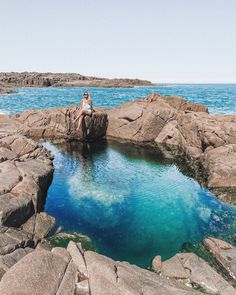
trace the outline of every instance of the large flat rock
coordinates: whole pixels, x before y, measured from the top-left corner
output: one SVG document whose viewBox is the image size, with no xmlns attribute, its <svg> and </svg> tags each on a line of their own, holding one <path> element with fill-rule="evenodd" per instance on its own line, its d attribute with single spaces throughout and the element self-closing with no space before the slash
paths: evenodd
<svg viewBox="0 0 236 295">
<path fill-rule="evenodd" d="M 175 279 L 184 284 L 192 284 L 196 288 L 200 288 L 204 292 L 208 294 L 225 295 L 232 295 L 236 294 L 236 291 L 232 285 L 228 282 L 201 258 L 192 253 L 180 253 L 166 261 L 162 262 L 161 273 L 163 276 Z"/>
<path fill-rule="evenodd" d="M 16 249 L 21 248 L 31 247 L 34 246 L 33 237 L 31 234 L 23 230 L 17 229 L 19 228 L 0 227 L 0 255 L 5 255 L 14 252 Z"/>
<path fill-rule="evenodd" d="M 88 272 L 90 289 L 92 295 L 121 295 L 125 294 L 130 295 L 138 295 L 142 294 L 144 295 L 161 294 L 159 295 L 173 294 L 177 295 L 182 294 L 198 294 L 198 292 L 190 288 L 183 286 L 176 282 L 167 279 L 147 270 L 138 267 L 125 262 L 116 262 L 111 259 L 93 252 L 89 251 L 84 253 Z"/>
<path fill-rule="evenodd" d="M 74 120 L 78 114 L 79 110 L 78 106 L 72 106 L 57 108 L 53 108 L 45 110 L 30 110 L 15 114 L 12 118 L 17 122 L 22 124 L 28 128 L 27 136 L 38 139 L 39 138 L 51 139 L 58 140 L 62 139 L 67 140 L 77 140 L 82 141 L 85 137 L 85 131 L 87 132 L 86 137 L 87 140 L 93 141 L 105 136 L 107 127 L 107 114 L 104 112 L 98 110 L 93 113 L 92 117 L 86 116 L 83 124 L 78 129 L 78 121 L 74 123 Z"/>
<path fill-rule="evenodd" d="M 48 251 L 35 251 L 25 256 L 9 270 L 5 274 L 2 278 L 0 285 L 0 294 L 8 295 L 15 295 L 19 294 L 24 295 L 32 294 L 37 295 L 48 295 L 55 294 L 60 287 L 67 269 L 68 263 L 63 258 Z"/>
<path fill-rule="evenodd" d="M 53 168 L 51 155 L 38 143 L 22 135 L 16 134 L 8 134 L 0 139 L 0 220 L 0 224 L 10 226 L 19 226 L 27 221 L 34 213 L 42 210 L 45 202 L 47 190 L 52 180 Z"/>
<path fill-rule="evenodd" d="M 0 281 L 2 277 L 2 276 L 16 263 L 25 256 L 29 253 L 33 251 L 33 249 L 28 247 L 24 248 L 18 248 L 12 252 L 8 254 L 4 255 L 0 255 Z"/>
<path fill-rule="evenodd" d="M 218 262 L 233 279 L 236 280 L 236 247 L 235 247 L 228 243 L 224 241 L 214 238 L 210 237 L 204 240 L 205 247 L 206 246 L 210 252 Z"/>
</svg>

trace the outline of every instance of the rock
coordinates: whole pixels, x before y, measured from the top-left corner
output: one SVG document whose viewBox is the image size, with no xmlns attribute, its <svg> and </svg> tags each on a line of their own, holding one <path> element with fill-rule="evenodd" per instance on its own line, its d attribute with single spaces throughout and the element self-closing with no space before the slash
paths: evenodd
<svg viewBox="0 0 236 295">
<path fill-rule="evenodd" d="M 23 195 L 17 197 L 11 193 L 6 193 L 8 194 L 1 195 L 0 198 L 0 224 L 3 225 L 11 227 L 12 226 L 19 226 L 27 220 L 34 212 L 34 208 L 32 200 L 29 196 L 22 194 Z"/>
<path fill-rule="evenodd" d="M 55 223 L 55 218 L 51 216 L 44 212 L 40 212 L 42 213 L 38 213 L 27 220 L 26 223 L 23 224 L 22 227 L 23 230 L 32 234 L 36 240 L 40 240 L 46 237 L 48 237 L 47 236 L 54 225 Z"/>
<path fill-rule="evenodd" d="M 189 104 L 186 100 L 175 96 L 167 97 L 154 93 L 142 100 L 138 100 L 128 103 L 123 104 L 113 109 L 107 110 L 109 117 L 107 136 L 110 137 L 134 141 L 142 143 L 153 141 L 157 138 L 159 134 L 166 125 L 177 118 L 178 113 L 183 113 L 188 109 L 192 111 L 207 113 L 207 108 L 202 105 Z"/>
<path fill-rule="evenodd" d="M 59 288 L 58 289 L 56 294 L 59 295 L 70 295 L 75 293 L 76 285 L 78 278 L 76 268 L 73 262 L 71 261 L 68 265 L 68 266 Z"/>
<path fill-rule="evenodd" d="M 66 263 L 69 263 L 71 259 L 71 257 L 69 253 L 65 248 L 60 247 L 56 247 L 52 249 L 51 252 L 56 255 L 61 257 Z"/>
<path fill-rule="evenodd" d="M 84 253 L 89 276 L 89 282 L 91 295 L 119 295 L 128 294 L 132 295 L 141 294 L 145 295 L 168 294 L 199 294 L 199 292 L 195 291 L 190 288 L 183 286 L 176 282 L 167 279 L 147 270 L 142 269 L 138 267 L 125 262 L 116 262 L 111 259 L 90 251 Z"/>
<path fill-rule="evenodd" d="M 183 266 L 178 256 L 177 255 L 162 263 L 161 271 L 162 275 L 166 276 L 167 277 L 178 279 L 187 279 L 189 275 L 189 271 L 186 270 Z"/>
<path fill-rule="evenodd" d="M 34 250 L 31 248 L 27 247 L 25 248 L 19 248 L 8 254 L 4 255 L 0 255 L 0 268 L 4 269 L 5 272 L 12 267 L 12 266 L 26 255 L 29 253 L 30 253 Z"/>
<path fill-rule="evenodd" d="M 47 190 L 52 180 L 52 175 L 53 171 L 51 155 L 42 146 L 30 139 L 18 134 L 13 134 L 13 131 L 11 135 L 6 135 L 0 139 L 0 192 L 0 225 L 3 225 L 17 227 L 26 222 L 34 213 L 43 209 Z"/>
<path fill-rule="evenodd" d="M 17 158 L 17 154 L 15 153 L 11 150 L 3 146 L 1 147 L 0 148 L 0 163 L 5 161 L 12 160 L 16 159 Z"/>
<path fill-rule="evenodd" d="M 149 81 L 134 79 L 136 80 L 130 79 L 97 79 L 95 80 L 78 80 L 66 82 L 64 82 L 56 84 L 56 86 L 71 87 L 93 87 L 112 88 L 132 88 L 135 86 L 143 86 L 152 85 Z"/>
<path fill-rule="evenodd" d="M 27 127 L 23 124 L 13 119 L 12 119 L 7 115 L 0 114 L 0 139 L 4 139 L 6 137 L 10 135 L 17 134 L 25 135 L 29 131 Z"/>
<path fill-rule="evenodd" d="M 22 180 L 22 177 L 20 173 L 13 162 L 9 161 L 5 161 L 5 162 L 0 163 L 0 172 L 1 170 L 0 179 L 0 195 L 8 193 Z"/>
<path fill-rule="evenodd" d="M 87 280 L 83 280 L 83 281 L 76 283 L 75 290 L 75 295 L 90 295 L 89 285 L 89 281 Z"/>
<path fill-rule="evenodd" d="M 78 120 L 75 124 L 74 120 L 78 114 L 79 108 L 76 106 L 68 106 L 70 107 L 58 108 L 54 108 L 46 110 L 31 110 L 20 113 L 18 113 L 11 118 L 15 119 L 18 122 L 24 124 L 29 130 L 27 136 L 37 139 L 41 138 L 59 140 L 84 140 L 84 134 L 86 129 L 87 133 L 86 137 L 88 141 L 93 141 L 105 136 L 106 131 L 107 127 L 107 114 L 104 112 L 98 110 L 93 113 L 92 117 L 86 116 L 84 124 L 82 124 L 81 128 L 78 128 Z"/>
<path fill-rule="evenodd" d="M 157 151 L 162 153 L 166 157 L 175 160 L 185 166 L 185 170 L 198 180 L 202 184 L 207 186 L 218 196 L 225 201 L 236 203 L 235 155 L 236 135 L 236 115 L 209 115 L 207 108 L 202 105 L 192 104 L 181 98 L 176 96 L 165 97 L 154 93 L 143 99 L 123 104 L 115 108 L 110 109 L 106 109 L 109 118 L 108 120 L 107 137 L 123 142 L 127 141 L 142 145 L 154 147 Z"/>
<path fill-rule="evenodd" d="M 16 228 L 0 227 L 0 255 L 5 255 L 14 252 L 16 249 L 21 248 L 32 247 L 34 246 L 34 242 L 32 239 L 32 235 L 22 230 Z"/>
<path fill-rule="evenodd" d="M 44 212 L 42 212 L 36 215 L 35 233 L 34 231 L 34 233 L 37 238 L 41 239 L 47 236 L 54 225 L 55 223 L 55 218 L 51 216 Z"/>
<path fill-rule="evenodd" d="M 209 176 L 208 179 L 208 187 L 213 188 L 236 187 L 236 144 L 230 144 L 222 146 L 212 149 L 208 149 L 204 154 L 203 164 Z"/>
<path fill-rule="evenodd" d="M 57 247 L 52 249 L 52 251 L 25 249 L 26 250 L 19 249 L 4 259 L 0 256 L 0 274 L 3 274 L 0 284 L 0 293 L 5 295 L 14 294 L 20 290 L 21 294 L 50 294 L 105 295 L 134 294 L 156 295 L 158 289 L 158 294 L 174 294 L 178 295 L 197 294 L 201 294 L 189 286 L 191 285 L 210 294 L 227 295 L 231 295 L 236 294 L 235 289 L 204 261 L 192 253 L 184 253 L 178 254 L 169 260 L 162 263 L 161 270 L 161 276 L 152 272 L 126 262 L 118 262 L 94 252 L 90 251 L 84 252 L 81 246 L 71 242 L 68 246 L 68 250 Z M 82 269 L 86 269 L 87 277 L 81 277 Z M 229 250 L 229 245 L 222 242 L 222 248 Z M 156 258 L 159 262 L 161 258 Z M 164 277 L 168 274 L 169 278 Z M 78 277 L 78 270 L 80 274 Z"/>
<path fill-rule="evenodd" d="M 164 100 L 168 102 L 168 104 L 174 108 L 179 111 L 186 111 L 203 112 L 208 113 L 208 108 L 205 106 L 201 104 L 194 104 L 190 103 L 186 100 L 181 97 L 177 96 L 163 96 L 156 93 L 152 93 L 145 98 L 145 101 L 152 102 L 157 102 L 164 99 Z"/>
<path fill-rule="evenodd" d="M 40 251 L 41 250 L 51 251 L 53 247 L 51 245 L 47 240 L 43 239 L 37 244 L 37 245 L 35 249 Z"/>
<path fill-rule="evenodd" d="M 152 263 L 152 267 L 153 271 L 157 273 L 158 274 L 161 272 L 162 262 L 161 256 L 157 256 L 153 259 Z"/>
<path fill-rule="evenodd" d="M 224 241 L 214 238 L 210 237 L 204 240 L 204 244 L 222 267 L 226 270 L 233 279 L 236 280 L 236 247 L 235 247 L 228 243 Z"/>
<path fill-rule="evenodd" d="M 125 140 L 141 143 L 149 142 L 153 142 L 167 122 L 173 119 L 177 114 L 176 110 L 169 105 L 166 101 L 161 99 L 157 102 L 155 101 L 151 103 L 144 100 L 139 100 L 132 102 L 124 104 L 113 109 L 107 110 L 109 121 L 108 119 L 107 137 L 115 138 Z"/>
<path fill-rule="evenodd" d="M 176 279 L 183 283 L 188 284 L 192 284 L 196 288 L 201 288 L 205 292 L 210 294 L 223 295 L 231 295 L 236 294 L 236 290 L 211 267 L 207 264 L 204 260 L 192 253 L 182 253 L 176 255 L 170 259 L 162 263 L 161 274 L 168 277 Z"/>
<path fill-rule="evenodd" d="M 0 88 L 0 94 L 12 94 L 17 93 L 15 90 L 11 89 Z"/>
<path fill-rule="evenodd" d="M 124 87 L 145 86 L 149 86 L 153 85 L 150 81 L 137 79 L 111 79 L 92 77 L 82 75 L 74 73 L 45 73 L 27 72 L 19 73 L 15 72 L 9 73 L 5 73 L 1 72 L 0 75 L 0 87 L 38 87 L 61 86 L 66 87 L 70 86 L 83 87 Z"/>
<path fill-rule="evenodd" d="M 73 262 L 74 262 L 75 265 L 79 274 L 79 277 L 81 281 L 87 279 L 88 277 L 88 273 L 86 264 L 83 251 L 81 245 L 76 246 L 78 245 L 75 242 L 71 241 L 70 241 L 68 245 L 67 250 L 70 254 Z"/>
<path fill-rule="evenodd" d="M 5 273 L 5 270 L 0 267 L 0 281 L 1 279 Z"/>
<path fill-rule="evenodd" d="M 49 294 L 56 294 L 59 289 L 65 287 L 63 280 L 65 276 L 66 271 L 68 267 L 68 264 L 63 258 L 48 251 L 35 251 L 32 253 L 30 253 L 24 257 L 19 261 L 4 274 L 0 283 L 0 294 L 9 295 L 13 295 L 20 294 L 24 295 L 32 294 L 36 295 Z M 70 282 L 67 283 L 71 286 Z"/>
</svg>

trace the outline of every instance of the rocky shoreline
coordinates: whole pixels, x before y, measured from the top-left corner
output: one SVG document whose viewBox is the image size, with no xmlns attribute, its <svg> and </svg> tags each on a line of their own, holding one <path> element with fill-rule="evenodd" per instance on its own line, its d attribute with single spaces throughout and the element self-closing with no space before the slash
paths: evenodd
<svg viewBox="0 0 236 295">
<path fill-rule="evenodd" d="M 0 75 L 0 88 L 11 87 L 51 87 L 49 86 L 58 87 L 90 87 L 121 88 L 131 88 L 135 86 L 154 86 L 150 81 L 137 79 L 111 79 L 94 77 L 90 76 L 86 76 L 74 73 L 48 73 L 26 72 L 19 73 L 17 72 L 11 72 L 7 73 L 1 72 Z"/>
<path fill-rule="evenodd" d="M 0 88 L 0 94 L 12 94 L 17 93 L 15 90 L 6 88 Z"/>
<path fill-rule="evenodd" d="M 55 222 L 54 218 L 42 212 L 53 174 L 53 157 L 38 141 L 39 139 L 70 140 L 81 140 L 95 141 L 103 137 L 112 138 L 119 141 L 127 141 L 152 147 L 169 158 L 184 162 L 197 179 L 216 192 L 218 197 L 236 204 L 235 192 L 236 184 L 236 116 L 228 115 L 209 115 L 206 106 L 191 104 L 178 97 L 164 97 L 157 94 L 152 94 L 144 99 L 125 104 L 113 109 L 97 109 L 91 118 L 87 117 L 84 123 L 88 134 L 83 133 L 84 128 L 78 129 L 73 119 L 78 111 L 78 106 L 21 112 L 12 116 L 0 115 L 0 280 L 0 294 L 89 294 L 93 295 L 144 294 L 227 294 L 231 295 L 236 294 L 236 248 L 226 242 L 210 237 L 204 240 L 204 244 L 220 266 L 232 279 L 228 281 L 202 259 L 192 253 L 181 253 L 164 262 L 158 256 L 154 258 L 152 265 L 154 272 L 137 267 L 126 262 L 116 262 L 109 258 L 91 251 L 83 251 L 81 244 L 70 242 L 67 249 L 57 247 L 53 248 L 44 240 Z"/>
<path fill-rule="evenodd" d="M 179 166 L 184 168 L 186 172 L 195 178 L 203 185 L 209 188 L 220 199 L 226 202 L 236 204 L 236 115 L 213 115 L 209 114 L 207 109 L 204 105 L 196 104 L 192 104 L 177 96 L 173 96 L 165 97 L 154 93 L 146 97 L 146 98 L 123 104 L 117 107 L 109 109 L 97 108 L 93 116 L 93 120 L 86 118 L 86 124 L 88 132 L 87 139 L 91 141 L 104 137 L 123 142 L 132 142 L 136 144 L 152 147 L 157 152 L 162 153 L 165 157 L 177 162 Z M 75 106 L 68 106 L 70 107 L 47 109 L 49 110 L 31 110 L 16 114 L 11 118 L 25 128 L 24 135 L 31 138 L 40 139 L 83 140 L 83 134 L 72 121 L 79 109 Z"/>
</svg>

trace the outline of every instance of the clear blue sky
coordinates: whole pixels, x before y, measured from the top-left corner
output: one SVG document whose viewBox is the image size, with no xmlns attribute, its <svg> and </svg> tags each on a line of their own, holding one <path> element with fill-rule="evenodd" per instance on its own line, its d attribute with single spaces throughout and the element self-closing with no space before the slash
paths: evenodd
<svg viewBox="0 0 236 295">
<path fill-rule="evenodd" d="M 0 71 L 27 71 L 78 72 L 83 74 L 110 77 L 125 77 L 149 79 L 156 82 L 236 82 L 236 0 L 100 0 L 0 0 Z"/>
</svg>

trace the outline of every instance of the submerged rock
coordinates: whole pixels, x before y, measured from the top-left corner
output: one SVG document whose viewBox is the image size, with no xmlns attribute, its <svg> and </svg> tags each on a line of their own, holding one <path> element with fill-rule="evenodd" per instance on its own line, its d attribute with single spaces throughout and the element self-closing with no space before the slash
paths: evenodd
<svg viewBox="0 0 236 295">
<path fill-rule="evenodd" d="M 48 242 L 53 246 L 62 247 L 66 248 L 68 245 L 70 241 L 72 241 L 76 243 L 81 243 L 82 247 L 86 250 L 89 250 L 96 251 L 96 248 L 91 239 L 87 236 L 77 232 L 60 232 L 53 236 L 48 238 Z"/>
</svg>

